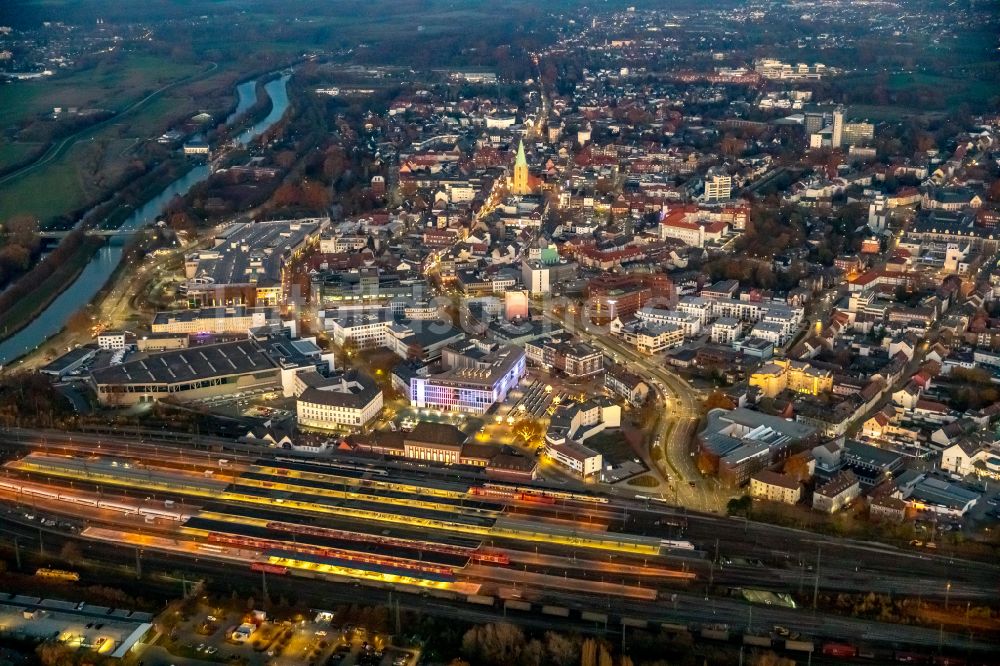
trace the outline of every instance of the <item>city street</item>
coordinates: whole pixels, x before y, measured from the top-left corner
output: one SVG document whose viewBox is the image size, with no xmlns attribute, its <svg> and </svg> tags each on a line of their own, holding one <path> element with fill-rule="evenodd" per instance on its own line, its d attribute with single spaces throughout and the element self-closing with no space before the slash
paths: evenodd
<svg viewBox="0 0 1000 666">
<path fill-rule="evenodd" d="M 642 451 L 643 461 L 649 468 L 657 471 L 661 484 L 649 491 L 668 501 L 695 510 L 720 512 L 732 495 L 720 488 L 715 480 L 705 478 L 696 468 L 691 445 L 701 414 L 702 395 L 679 376 L 671 372 L 654 358 L 642 355 L 627 347 L 600 328 L 590 324 L 580 325 L 564 312 L 548 308 L 542 313 L 546 318 L 563 326 L 612 357 L 626 361 L 630 371 L 645 379 L 665 407 L 656 427 L 657 434 L 650 442 L 650 447 Z M 653 447 L 664 451 L 658 462 L 653 455 Z"/>
</svg>

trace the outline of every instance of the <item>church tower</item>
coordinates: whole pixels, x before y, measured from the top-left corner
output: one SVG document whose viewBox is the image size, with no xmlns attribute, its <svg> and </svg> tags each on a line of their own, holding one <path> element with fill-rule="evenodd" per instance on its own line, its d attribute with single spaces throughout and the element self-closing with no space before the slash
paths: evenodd
<svg viewBox="0 0 1000 666">
<path fill-rule="evenodd" d="M 519 146 L 513 171 L 512 184 L 512 192 L 516 195 L 525 195 L 531 193 L 529 182 L 529 172 L 524 149 L 523 140 L 521 140 Z"/>
</svg>

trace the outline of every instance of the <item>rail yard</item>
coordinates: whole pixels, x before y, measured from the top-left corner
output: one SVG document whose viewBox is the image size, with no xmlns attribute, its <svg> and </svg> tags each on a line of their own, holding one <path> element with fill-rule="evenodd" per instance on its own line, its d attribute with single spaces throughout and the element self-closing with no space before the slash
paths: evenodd
<svg viewBox="0 0 1000 666">
<path fill-rule="evenodd" d="M 777 646 L 811 644 L 818 653 L 825 643 L 853 635 L 858 642 L 901 646 L 932 645 L 965 649 L 985 648 L 987 641 L 922 627 L 863 621 L 795 606 L 786 593 L 830 589 L 923 594 L 927 599 L 943 593 L 926 583 L 934 559 L 861 542 L 834 542 L 823 537 L 707 514 L 689 514 L 652 498 L 633 499 L 539 485 L 518 485 L 490 480 L 472 470 L 441 470 L 417 465 L 389 466 L 365 459 L 330 457 L 321 461 L 263 451 L 201 450 L 175 443 L 145 444 L 79 434 L 73 440 L 6 439 L 10 454 L 0 473 L 0 500 L 50 526 L 47 530 L 109 547 L 135 549 L 138 556 L 193 562 L 192 567 L 292 580 L 303 577 L 331 587 L 344 583 L 396 591 L 421 604 L 453 604 L 498 613 L 534 614 L 544 622 L 579 621 L 594 627 L 693 627 L 704 637 L 767 639 Z M 954 603 L 978 602 L 996 595 L 995 566 L 952 560 L 948 594 Z M 805 638 L 787 639 L 772 633 L 780 625 Z"/>
</svg>

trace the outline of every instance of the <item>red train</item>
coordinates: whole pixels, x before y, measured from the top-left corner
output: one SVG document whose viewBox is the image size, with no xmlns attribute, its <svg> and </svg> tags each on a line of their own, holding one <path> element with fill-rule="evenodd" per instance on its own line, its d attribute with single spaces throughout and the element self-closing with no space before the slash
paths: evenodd
<svg viewBox="0 0 1000 666">
<path fill-rule="evenodd" d="M 968 666 L 966 658 L 942 655 L 934 656 L 922 653 L 904 651 L 886 652 L 880 654 L 870 649 L 862 650 L 850 643 L 828 642 L 822 645 L 821 653 L 825 656 L 841 659 L 883 659 L 887 661 L 891 657 L 895 663 L 906 664 L 933 664 L 933 666 Z"/>
<path fill-rule="evenodd" d="M 828 656 L 843 658 L 852 658 L 858 656 L 858 649 L 854 646 L 849 644 L 828 642 L 822 646 L 822 654 Z"/>
</svg>

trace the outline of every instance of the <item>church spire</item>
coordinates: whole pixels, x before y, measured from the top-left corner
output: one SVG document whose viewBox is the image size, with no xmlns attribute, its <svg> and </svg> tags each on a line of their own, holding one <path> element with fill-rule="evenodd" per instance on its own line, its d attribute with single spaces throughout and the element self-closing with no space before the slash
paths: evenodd
<svg viewBox="0 0 1000 666">
<path fill-rule="evenodd" d="M 523 138 L 519 146 L 513 170 L 513 174 L 511 182 L 512 188 L 512 192 L 516 195 L 525 195 L 531 193 L 531 189 L 529 175 L 529 170 L 524 149 Z"/>
</svg>

